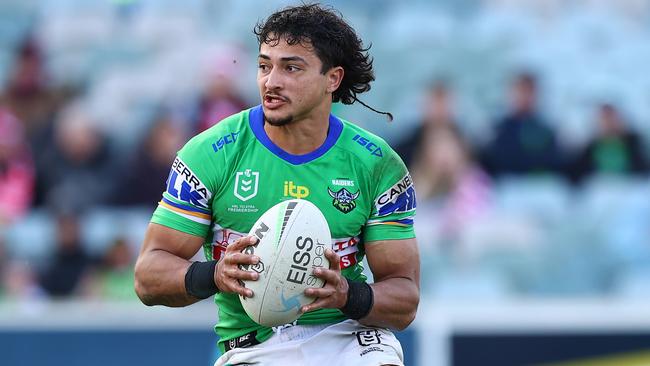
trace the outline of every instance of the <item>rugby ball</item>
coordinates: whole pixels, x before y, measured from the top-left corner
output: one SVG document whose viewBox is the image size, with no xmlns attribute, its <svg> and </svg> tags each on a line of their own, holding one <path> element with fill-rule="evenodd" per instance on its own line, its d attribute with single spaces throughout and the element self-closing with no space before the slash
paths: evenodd
<svg viewBox="0 0 650 366">
<path fill-rule="evenodd" d="M 304 289 L 311 287 L 323 287 L 325 282 L 313 275 L 313 269 L 317 267 L 329 268 L 329 262 L 324 254 L 326 248 L 331 248 L 331 236 L 328 224 L 322 212 L 310 201 L 299 199 L 292 199 L 277 204 L 264 213 L 254 224 L 249 234 L 260 239 L 256 245 L 245 248 L 243 252 L 257 255 L 260 259 L 259 264 L 239 266 L 243 270 L 259 272 L 259 276 L 257 281 L 242 281 L 245 287 L 250 288 L 254 294 L 252 298 L 239 296 L 242 306 L 250 318 L 259 324 L 267 326 L 276 326 L 291 323 L 299 317 L 301 307 L 314 301 L 316 299 L 304 295 Z"/>
</svg>

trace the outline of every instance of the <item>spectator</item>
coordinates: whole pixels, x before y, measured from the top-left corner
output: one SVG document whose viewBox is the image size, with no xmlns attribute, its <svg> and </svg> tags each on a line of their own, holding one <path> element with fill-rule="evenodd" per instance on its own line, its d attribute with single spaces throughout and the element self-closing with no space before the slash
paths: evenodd
<svg viewBox="0 0 650 366">
<path fill-rule="evenodd" d="M 414 131 L 410 134 L 397 146 L 395 150 L 402 158 L 406 165 L 410 167 L 423 148 L 424 142 L 429 134 L 434 134 L 438 131 L 443 132 L 449 132 L 461 139 L 453 109 L 453 97 L 452 92 L 446 83 L 442 81 L 435 81 L 430 87 L 426 94 L 423 109 L 423 114 L 420 122 Z"/>
<path fill-rule="evenodd" d="M 22 126 L 14 116 L 0 104 L 0 227 L 13 221 L 23 215 L 29 207 L 33 198 L 34 178 L 34 168 L 29 149 L 24 137 Z"/>
<path fill-rule="evenodd" d="M 548 127 L 537 110 L 537 84 L 535 75 L 523 73 L 517 76 L 512 86 L 512 110 L 497 124 L 494 137 L 483 152 L 482 160 L 488 172 L 495 177 L 506 175 L 553 174 L 561 173 L 563 168 L 562 157 L 559 151 L 554 131 Z"/>
<path fill-rule="evenodd" d="M 168 114 L 163 114 L 156 121 L 151 128 L 133 159 L 128 165 L 114 196 L 115 204 L 150 206 L 153 210 L 161 198 L 160 192 L 164 190 L 160 182 L 165 182 L 176 153 L 186 141 L 185 134 L 177 122 Z"/>
<path fill-rule="evenodd" d="M 40 46 L 33 38 L 27 37 L 18 50 L 16 58 L 9 75 L 5 98 L 9 108 L 25 126 L 25 133 L 30 143 L 46 128 L 55 112 L 71 94 L 71 90 L 53 88 L 50 84 L 45 68 L 45 61 Z"/>
<path fill-rule="evenodd" d="M 482 213 L 487 206 L 490 198 L 490 180 L 480 167 L 474 162 L 468 145 L 463 139 L 455 122 L 450 89 L 443 83 L 437 82 L 429 91 L 422 124 L 408 140 L 401 144 L 398 151 L 411 162 L 410 167 L 419 198 L 423 201 L 434 199 L 441 201 L 441 218 L 440 227 L 442 235 L 447 238 L 457 235 L 464 223 Z"/>
<path fill-rule="evenodd" d="M 642 140 L 637 133 L 628 129 L 617 108 L 610 104 L 600 104 L 598 111 L 598 130 L 596 136 L 581 150 L 572 168 L 571 175 L 575 182 L 580 182 L 587 176 L 594 174 L 640 174 L 648 172 L 648 164 L 643 154 Z"/>
<path fill-rule="evenodd" d="M 243 97 L 238 93 L 234 81 L 239 72 L 235 62 L 238 55 L 237 51 L 235 49 L 223 51 L 224 53 L 212 59 L 212 63 L 206 73 L 208 83 L 201 97 L 200 97 L 195 116 L 196 132 L 201 132 L 211 127 L 223 119 L 244 109 L 248 106 Z"/>
<path fill-rule="evenodd" d="M 491 182 L 488 176 L 472 159 L 467 147 L 452 130 L 438 132 L 424 136 L 423 149 L 417 159 L 412 170 L 413 179 L 418 193 L 418 197 L 424 201 L 428 199 L 437 199 L 441 201 L 442 205 L 440 228 L 443 236 L 449 238 L 457 235 L 467 221 L 474 219 L 480 215 L 488 208 L 491 197 Z"/>
<path fill-rule="evenodd" d="M 94 128 L 90 116 L 80 106 L 74 105 L 67 108 L 56 121 L 53 144 L 44 147 L 38 163 L 39 174 L 37 186 L 46 202 L 57 210 L 65 209 L 69 211 L 80 210 L 107 202 L 113 189 L 112 186 L 117 173 L 107 139 L 98 131 Z"/>
<path fill-rule="evenodd" d="M 52 260 L 48 264 L 44 271 L 39 275 L 39 283 L 46 293 L 53 297 L 66 297 L 76 294 L 78 287 L 87 280 L 87 274 L 91 264 L 91 259 L 84 249 L 84 247 L 81 241 L 78 218 L 75 215 L 67 214 L 59 214 L 57 218 L 57 240 L 55 250 L 51 256 Z"/>
</svg>

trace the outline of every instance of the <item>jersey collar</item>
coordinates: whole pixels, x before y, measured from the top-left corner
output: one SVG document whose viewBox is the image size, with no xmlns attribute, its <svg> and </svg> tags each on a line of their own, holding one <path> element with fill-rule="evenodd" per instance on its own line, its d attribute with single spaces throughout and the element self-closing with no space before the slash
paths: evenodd
<svg viewBox="0 0 650 366">
<path fill-rule="evenodd" d="M 332 148 L 341 134 L 343 129 L 343 124 L 341 120 L 330 113 L 329 122 L 328 134 L 323 144 L 315 150 L 309 153 L 301 155 L 297 155 L 291 154 L 285 151 L 272 142 L 264 129 L 264 119 L 262 106 L 258 105 L 250 110 L 249 117 L 249 123 L 252 130 L 258 141 L 274 154 L 285 161 L 294 165 L 298 165 L 307 163 L 320 157 Z"/>
</svg>

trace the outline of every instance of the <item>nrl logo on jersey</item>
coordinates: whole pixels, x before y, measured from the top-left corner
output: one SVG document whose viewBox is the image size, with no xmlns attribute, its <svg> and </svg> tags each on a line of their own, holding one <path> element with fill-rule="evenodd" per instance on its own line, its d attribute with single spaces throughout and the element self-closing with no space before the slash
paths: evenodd
<svg viewBox="0 0 650 366">
<path fill-rule="evenodd" d="M 347 214 L 353 210 L 356 206 L 356 200 L 359 196 L 359 191 L 353 194 L 345 188 L 341 188 L 338 192 L 333 192 L 328 186 L 328 193 L 333 199 L 332 205 L 340 211 Z"/>
<path fill-rule="evenodd" d="M 247 169 L 242 172 L 237 172 L 235 181 L 234 190 L 234 195 L 242 201 L 246 201 L 256 196 L 258 192 L 259 178 L 259 172 L 254 172 L 249 169 Z"/>
</svg>

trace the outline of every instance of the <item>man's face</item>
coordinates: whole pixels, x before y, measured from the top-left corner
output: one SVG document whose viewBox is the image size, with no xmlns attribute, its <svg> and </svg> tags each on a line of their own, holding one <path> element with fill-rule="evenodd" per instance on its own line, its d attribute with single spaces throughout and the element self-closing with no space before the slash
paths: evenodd
<svg viewBox="0 0 650 366">
<path fill-rule="evenodd" d="M 283 37 L 278 42 L 269 44 L 262 43 L 258 60 L 258 67 L 257 80 L 266 122 L 275 126 L 281 126 L 308 117 L 314 109 L 324 103 L 331 102 L 331 77 L 329 73 L 321 74 L 322 63 L 313 50 L 309 45 L 305 46 L 300 43 L 290 46 Z"/>
<path fill-rule="evenodd" d="M 516 81 L 513 87 L 513 95 L 514 107 L 517 112 L 529 112 L 534 110 L 536 102 L 536 91 L 534 86 L 527 82 L 519 80 L 521 81 Z"/>
</svg>

